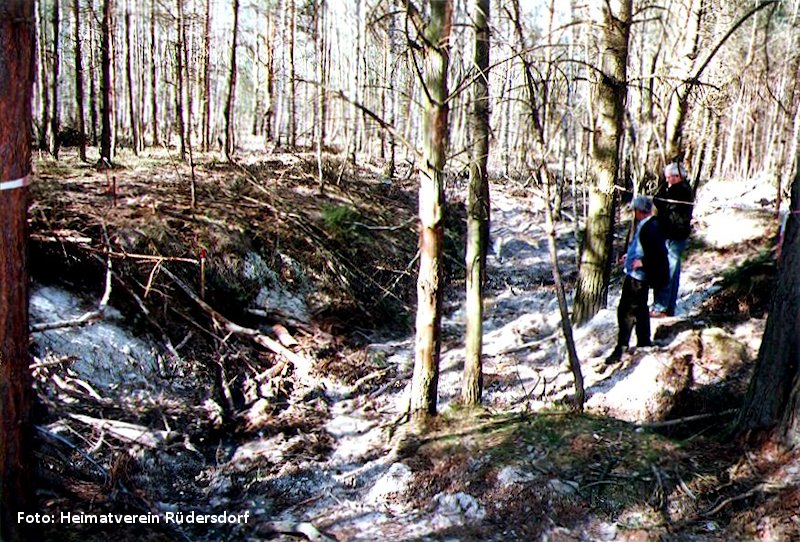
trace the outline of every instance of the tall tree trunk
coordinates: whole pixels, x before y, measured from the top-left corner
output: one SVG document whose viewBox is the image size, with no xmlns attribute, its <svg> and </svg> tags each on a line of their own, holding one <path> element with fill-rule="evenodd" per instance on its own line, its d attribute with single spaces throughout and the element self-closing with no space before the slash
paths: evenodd
<svg viewBox="0 0 800 542">
<path fill-rule="evenodd" d="M 201 143 L 203 151 L 207 152 L 211 146 L 210 114 L 211 90 L 210 57 L 211 25 L 211 0 L 206 0 L 204 22 L 203 53 L 203 73 L 202 96 L 202 130 Z"/>
<path fill-rule="evenodd" d="M 473 85 L 472 134 L 473 138 L 467 210 L 466 271 L 466 317 L 465 362 L 462 392 L 462 400 L 466 405 L 480 404 L 483 384 L 482 363 L 483 313 L 483 300 L 490 215 L 490 198 L 487 166 L 489 147 L 490 116 L 489 105 L 489 69 L 490 37 L 489 32 L 490 0 L 472 0 L 472 22 L 475 34 L 474 64 L 477 71 Z"/>
<path fill-rule="evenodd" d="M 602 29 L 601 46 L 601 72 L 597 83 L 598 109 L 597 125 L 593 133 L 592 157 L 595 164 L 595 177 L 590 188 L 589 207 L 574 304 L 573 320 L 578 326 L 589 320 L 606 305 L 612 255 L 612 246 L 615 209 L 615 188 L 619 169 L 620 153 L 627 89 L 627 64 L 631 17 L 632 0 L 611 0 L 601 4 L 598 22 Z"/>
<path fill-rule="evenodd" d="M 262 103 L 261 99 L 262 93 L 262 80 L 261 76 L 262 54 L 262 44 L 259 33 L 255 39 L 256 43 L 255 52 L 252 63 L 253 93 L 253 101 L 251 123 L 251 135 L 256 137 L 260 133 L 262 117 Z"/>
<path fill-rule="evenodd" d="M 50 152 L 57 161 L 60 147 L 60 140 L 59 136 L 60 128 L 60 112 L 58 98 L 58 86 L 60 66 L 60 0 L 52 0 L 52 24 L 53 28 L 52 75 L 51 81 L 52 89 L 52 109 L 50 139 Z"/>
<path fill-rule="evenodd" d="M 79 157 L 81 161 L 86 161 L 86 131 L 84 117 L 84 80 L 82 52 L 82 44 L 80 26 L 80 0 L 73 0 L 73 9 L 75 36 L 75 77 L 76 99 L 76 116 L 79 141 Z"/>
<path fill-rule="evenodd" d="M 98 98 L 97 85 L 97 43 L 95 25 L 90 23 L 89 28 L 89 39 L 90 43 L 89 50 L 89 61 L 90 67 L 89 71 L 90 85 L 89 107 L 91 136 L 92 145 L 96 147 L 98 143 L 97 116 L 97 102 Z M 89 0 L 90 5 L 91 19 L 96 21 L 96 12 L 94 6 L 94 0 Z"/>
<path fill-rule="evenodd" d="M 753 437 L 761 436 L 776 428 L 776 437 L 793 448 L 800 444 L 800 221 L 800 169 L 795 174 L 791 192 L 790 214 L 787 220 L 775 289 L 753 376 L 737 421 L 738 430 Z"/>
<path fill-rule="evenodd" d="M 159 139 L 158 106 L 157 77 L 156 44 L 156 12 L 155 10 L 156 0 L 151 0 L 150 13 L 150 40 L 152 55 L 150 67 L 151 105 L 151 114 L 152 142 L 153 146 L 158 146 L 160 141 Z"/>
<path fill-rule="evenodd" d="M 666 132 L 665 161 L 671 161 L 682 155 L 684 150 L 682 145 L 684 121 L 688 110 L 688 98 L 694 83 L 690 78 L 694 68 L 694 62 L 697 57 L 701 24 L 703 17 L 704 0 L 686 0 L 684 6 L 680 6 L 678 20 L 685 20 L 687 23 L 683 32 L 683 43 L 681 44 L 679 56 L 676 60 L 676 65 L 671 72 L 677 79 L 679 85 L 670 93 L 666 124 Z M 685 12 L 681 12 L 680 8 L 685 9 Z"/>
<path fill-rule="evenodd" d="M 37 93 L 41 102 L 39 110 L 39 123 L 37 137 L 37 149 L 42 150 L 49 149 L 49 134 L 51 121 L 50 116 L 50 99 L 51 95 L 49 83 L 48 82 L 49 78 L 47 45 L 46 10 L 44 1 L 39 1 L 37 17 L 38 21 L 36 28 L 37 35 L 36 42 L 38 46 L 39 65 Z"/>
<path fill-rule="evenodd" d="M 101 99 L 101 124 L 100 161 L 105 160 L 109 166 L 112 162 L 112 90 L 111 67 L 112 58 L 111 53 L 111 47 L 114 0 L 103 0 L 103 14 L 101 28 L 101 83 L 100 87 Z"/>
<path fill-rule="evenodd" d="M 128 90 L 128 105 L 131 128 L 132 145 L 132 149 L 135 155 L 139 155 L 140 146 L 135 106 L 134 87 L 132 71 L 132 51 L 133 45 L 131 37 L 130 22 L 130 4 L 126 6 L 125 18 L 126 54 L 126 63 L 125 67 Z"/>
<path fill-rule="evenodd" d="M 415 363 L 412 380 L 410 405 L 412 417 L 418 419 L 436 414 L 440 354 L 441 348 L 442 263 L 444 219 L 444 181 L 443 170 L 445 163 L 448 126 L 448 87 L 447 80 L 452 8 L 450 0 L 430 0 L 430 18 L 425 27 L 424 109 L 422 123 L 424 162 L 420 165 L 419 182 L 419 241 L 420 263 L 417 287 L 418 303 L 416 321 Z"/>
<path fill-rule="evenodd" d="M 322 158 L 322 153 L 324 146 L 326 134 L 325 124 L 326 116 L 326 93 L 325 70 L 325 13 L 326 5 L 325 0 L 320 0 L 317 8 L 315 49 L 316 53 L 317 98 L 316 102 L 317 108 L 317 148 L 318 180 L 320 191 L 324 190 L 324 178 Z"/>
<path fill-rule="evenodd" d="M 575 396 L 574 409 L 582 412 L 585 398 L 584 380 L 574 340 L 567 299 L 558 259 L 552 191 L 553 176 L 544 157 L 547 155 L 548 138 L 547 133 L 548 126 L 553 120 L 548 105 L 551 86 L 553 59 L 550 46 L 547 51 L 545 79 L 538 85 L 541 96 L 541 109 L 538 104 L 537 87 L 530 62 L 524 53 L 529 50 L 525 39 L 526 33 L 523 29 L 519 0 L 512 1 L 514 12 L 512 21 L 516 29 L 519 50 L 523 52 L 520 56 L 524 73 L 531 126 L 536 146 L 533 161 L 533 176 L 545 190 L 545 218 L 551 267 L 561 318 L 561 325 L 566 345 L 570 368 L 575 380 Z M 555 11 L 555 0 L 549 0 L 549 21 L 547 35 L 552 37 Z M 548 36 L 548 45 L 552 46 L 552 42 Z"/>
<path fill-rule="evenodd" d="M 359 104 L 364 105 L 361 100 L 361 90 L 363 83 L 361 77 L 361 60 L 363 53 L 361 46 L 361 36 L 362 0 L 355 0 L 356 12 L 356 29 L 354 57 L 352 63 L 354 73 L 350 74 L 349 78 L 353 85 L 352 92 L 353 100 L 350 113 L 352 117 L 349 122 L 352 132 L 348 137 L 349 147 L 346 151 L 350 154 L 350 158 L 353 165 L 357 164 L 357 154 L 359 147 L 358 141 L 361 136 L 361 127 L 362 117 L 357 106 Z"/>
<path fill-rule="evenodd" d="M 275 36 L 275 23 L 273 14 L 269 11 L 268 16 L 268 27 L 266 35 L 266 93 L 265 116 L 264 122 L 265 126 L 264 134 L 266 142 L 272 141 L 277 130 L 273 125 L 275 121 L 275 107 L 277 103 L 275 92 L 275 56 L 274 52 Z"/>
<path fill-rule="evenodd" d="M 33 540 L 25 524 L 18 520 L 18 513 L 34 511 L 32 479 L 34 463 L 29 415 L 33 399 L 32 381 L 29 365 L 27 241 L 27 213 L 28 191 L 25 185 L 31 170 L 32 87 L 34 79 L 34 44 L 35 28 L 33 3 L 28 0 L 7 0 L 0 4 L 0 84 L 0 539 L 6 542 Z"/>
<path fill-rule="evenodd" d="M 183 0 L 176 0 L 177 8 L 176 28 L 177 36 L 177 42 L 175 45 L 175 94 L 176 118 L 178 123 L 179 139 L 180 144 L 179 149 L 179 153 L 181 161 L 186 161 L 186 139 L 185 118 L 184 95 L 184 78 L 183 74 L 184 70 L 183 31 L 184 18 L 183 13 Z"/>
<path fill-rule="evenodd" d="M 228 85 L 228 94 L 224 111 L 225 121 L 225 137 L 224 148 L 226 159 L 231 162 L 235 144 L 234 141 L 234 108 L 237 71 L 236 55 L 238 31 L 239 9 L 239 0 L 233 0 L 233 31 L 230 60 L 230 69 Z"/>
<path fill-rule="evenodd" d="M 195 165 L 193 157 L 192 135 L 193 127 L 193 95 L 191 69 L 189 59 L 189 47 L 186 29 L 187 23 L 181 6 L 180 17 L 181 22 L 179 30 L 181 37 L 180 41 L 182 50 L 185 80 L 184 86 L 185 100 L 185 141 L 189 159 L 190 171 L 190 205 L 193 210 L 196 206 L 197 202 Z"/>
<path fill-rule="evenodd" d="M 293 149 L 297 144 L 296 93 L 296 76 L 295 53 L 296 8 L 295 4 L 295 0 L 289 0 L 289 71 L 289 144 Z"/>
<path fill-rule="evenodd" d="M 392 125 L 396 127 L 397 119 L 397 111 L 399 99 L 398 78 L 398 73 L 399 69 L 395 68 L 389 70 L 389 74 L 388 78 L 389 88 L 388 122 Z M 393 179 L 396 169 L 396 146 L 397 144 L 394 130 L 389 135 L 389 154 L 385 170 L 385 175 L 389 180 Z M 394 37 L 396 29 L 395 18 L 391 17 L 389 21 L 389 26 L 387 42 L 387 57 L 391 58 L 394 48 Z"/>
</svg>

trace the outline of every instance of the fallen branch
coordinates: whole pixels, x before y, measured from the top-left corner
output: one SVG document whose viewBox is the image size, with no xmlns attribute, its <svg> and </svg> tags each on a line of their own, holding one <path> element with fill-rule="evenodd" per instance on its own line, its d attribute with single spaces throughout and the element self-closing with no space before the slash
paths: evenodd
<svg viewBox="0 0 800 542">
<path fill-rule="evenodd" d="M 738 412 L 738 409 L 730 409 L 721 412 L 715 413 L 694 415 L 676 419 L 641 424 L 640 427 L 645 428 L 660 428 L 684 424 L 711 418 L 716 418 L 722 416 L 726 416 Z"/>
<path fill-rule="evenodd" d="M 783 485 L 766 483 L 760 483 L 746 492 L 726 499 L 714 507 L 699 514 L 699 517 L 709 517 L 714 515 L 730 504 L 742 500 L 749 498 L 759 493 L 772 493 L 784 488 L 787 486 Z"/>
<path fill-rule="evenodd" d="M 204 301 L 183 281 L 162 265 L 161 272 L 168 276 L 178 287 L 209 315 L 216 324 L 231 334 L 250 337 L 253 341 L 275 353 L 283 356 L 292 362 L 299 377 L 313 388 L 313 383 L 310 377 L 312 361 L 288 349 L 277 341 L 255 329 L 243 327 L 229 320 Z"/>
<path fill-rule="evenodd" d="M 34 428 L 45 437 L 63 444 L 83 457 L 88 462 L 95 467 L 104 478 L 106 482 L 111 479 L 109 472 L 89 455 L 65 437 L 49 430 L 39 425 L 35 425 Z"/>
<path fill-rule="evenodd" d="M 92 241 L 91 237 L 84 236 L 77 232 L 70 230 L 53 230 L 50 235 L 43 233 L 33 233 L 28 237 L 33 241 L 45 243 L 66 243 L 82 245 L 89 245 Z"/>
<path fill-rule="evenodd" d="M 103 319 L 105 315 L 100 311 L 90 311 L 77 318 L 73 319 L 56 321 L 44 323 L 34 324 L 30 326 L 30 333 L 38 333 L 58 329 L 82 327 Z"/>
<path fill-rule="evenodd" d="M 29 369 L 33 371 L 39 369 L 56 366 L 59 366 L 76 361 L 80 359 L 76 356 L 67 355 L 51 361 L 37 361 L 29 365 Z"/>
<path fill-rule="evenodd" d="M 523 350 L 542 345 L 542 344 L 558 339 L 557 332 L 554 332 L 549 335 L 543 338 L 513 346 L 503 350 L 494 355 L 494 357 L 500 356 L 517 352 Z"/>
<path fill-rule="evenodd" d="M 173 431 L 156 430 L 152 430 L 147 427 L 136 424 L 121 421 L 100 419 L 78 414 L 69 414 L 71 418 L 104 432 L 122 441 L 131 443 L 140 444 L 149 448 L 154 448 L 161 444 L 170 442 L 175 440 L 177 433 Z"/>
</svg>

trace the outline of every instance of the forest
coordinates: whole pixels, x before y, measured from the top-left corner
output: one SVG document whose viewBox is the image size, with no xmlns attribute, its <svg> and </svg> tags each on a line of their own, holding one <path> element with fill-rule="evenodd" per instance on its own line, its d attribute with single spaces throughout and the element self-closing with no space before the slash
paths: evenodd
<svg viewBox="0 0 800 542">
<path fill-rule="evenodd" d="M 44 540 L 492 540 L 796 540 L 800 529 L 800 372 L 798 335 L 800 259 L 800 0 L 0 0 L 0 540 Z M 623 256 L 640 242 L 634 196 L 661 194 L 673 165 L 691 188 L 691 230 L 683 256 L 676 311 L 650 313 L 651 338 L 630 349 L 614 349 L 629 279 Z"/>
</svg>

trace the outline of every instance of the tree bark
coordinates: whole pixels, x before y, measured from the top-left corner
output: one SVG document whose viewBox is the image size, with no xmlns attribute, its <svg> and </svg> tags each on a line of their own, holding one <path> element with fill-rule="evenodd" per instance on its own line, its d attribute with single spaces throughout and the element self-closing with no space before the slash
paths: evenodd
<svg viewBox="0 0 800 542">
<path fill-rule="evenodd" d="M 611 265 L 614 217 L 615 213 L 615 187 L 618 175 L 627 89 L 627 61 L 631 18 L 632 0 L 611 0 L 601 5 L 598 23 L 602 28 L 601 47 L 601 70 L 597 84 L 598 106 L 597 125 L 593 133 L 592 157 L 595 164 L 595 176 L 590 190 L 588 215 L 574 302 L 573 322 L 578 325 L 585 323 L 606 306 Z"/>
<path fill-rule="evenodd" d="M 97 115 L 97 106 L 98 94 L 96 73 L 97 69 L 97 58 L 96 54 L 97 44 L 95 26 L 96 25 L 89 25 L 89 36 L 90 40 L 89 53 L 89 61 L 90 67 L 89 71 L 90 85 L 89 108 L 92 146 L 98 146 Z M 91 20 L 96 20 L 96 14 L 94 6 L 94 0 L 90 0 Z"/>
<path fill-rule="evenodd" d="M 225 137 L 224 148 L 226 159 L 231 162 L 235 144 L 234 141 L 234 110 L 237 69 L 236 56 L 239 13 L 239 0 L 233 0 L 233 31 L 230 60 L 230 68 L 228 86 L 228 94 L 224 111 L 225 121 Z"/>
<path fill-rule="evenodd" d="M 487 165 L 489 148 L 490 117 L 489 104 L 489 71 L 490 37 L 489 32 L 490 0 L 472 0 L 472 22 L 475 34 L 474 64 L 477 71 L 473 85 L 473 98 L 472 125 L 473 139 L 467 210 L 466 273 L 466 319 L 465 362 L 462 392 L 462 401 L 468 405 L 478 405 L 481 401 L 483 380 L 482 367 L 483 301 L 490 215 L 491 211 Z"/>
<path fill-rule="evenodd" d="M 694 83 L 690 78 L 694 68 L 694 61 L 697 57 L 704 4 L 703 0 L 686 0 L 686 14 L 679 14 L 679 20 L 684 20 L 688 23 L 685 28 L 679 56 L 676 65 L 672 68 L 679 84 L 670 92 L 666 123 L 666 131 L 665 161 L 669 162 L 674 160 L 683 153 L 683 125 L 688 109 L 688 98 Z"/>
<path fill-rule="evenodd" d="M 275 117 L 275 108 L 277 101 L 275 91 L 275 55 L 274 51 L 275 37 L 275 23 L 273 13 L 268 13 L 268 27 L 266 35 L 266 93 L 265 116 L 264 123 L 265 127 L 264 132 L 265 143 L 274 140 L 274 135 L 279 129 L 274 127 Z"/>
<path fill-rule="evenodd" d="M 130 22 L 130 5 L 126 6 L 125 19 L 126 53 L 126 62 L 125 66 L 127 87 L 128 87 L 128 105 L 131 129 L 132 147 L 134 154 L 138 156 L 140 149 L 139 136 L 137 124 L 137 119 L 135 107 L 134 87 L 132 69 L 132 51 L 133 45 L 131 37 Z"/>
<path fill-rule="evenodd" d="M 439 365 L 441 344 L 442 266 L 444 224 L 443 217 L 445 200 L 443 171 L 445 160 L 448 126 L 448 91 L 447 78 L 449 59 L 449 42 L 452 8 L 450 0 L 430 0 L 430 18 L 425 27 L 424 34 L 425 51 L 423 124 L 422 129 L 425 161 L 420 165 L 419 208 L 420 231 L 419 238 L 420 263 L 417 287 L 418 303 L 416 321 L 415 363 L 412 380 L 410 409 L 413 418 L 420 419 L 436 413 L 437 405 Z M 419 13 L 413 13 L 410 17 L 419 18 Z"/>
<path fill-rule="evenodd" d="M 211 98 L 210 89 L 211 87 L 210 82 L 211 78 L 210 71 L 210 52 L 211 30 L 211 0 L 206 0 L 204 23 L 203 54 L 203 74 L 202 97 L 202 130 L 201 143 L 203 151 L 207 152 L 211 146 L 210 124 L 210 106 Z"/>
<path fill-rule="evenodd" d="M 296 8 L 295 4 L 295 0 L 289 0 L 289 92 L 289 144 L 293 149 L 297 144 L 296 94 L 296 76 L 295 53 Z"/>
<path fill-rule="evenodd" d="M 52 109 L 50 139 L 50 152 L 57 161 L 60 148 L 60 141 L 59 137 L 60 127 L 60 113 L 58 97 L 58 86 L 60 66 L 60 0 L 53 0 L 52 9 L 53 40 L 51 86 L 52 84 Z"/>
<path fill-rule="evenodd" d="M 50 94 L 49 78 L 47 46 L 46 13 L 44 1 L 39 1 L 37 18 L 38 18 L 36 42 L 38 46 L 39 66 L 37 85 L 37 92 L 41 103 L 39 113 L 39 121 L 37 137 L 37 149 L 42 150 L 49 149 L 50 113 Z"/>
<path fill-rule="evenodd" d="M 175 45 L 175 95 L 176 117 L 178 124 L 179 140 L 180 144 L 179 149 L 179 154 L 181 161 L 186 161 L 186 145 L 185 110 L 184 103 L 184 75 L 183 26 L 183 0 L 176 0 L 177 13 L 176 24 L 177 42 Z"/>
<path fill-rule="evenodd" d="M 774 430 L 777 438 L 794 448 L 800 443 L 800 221 L 800 170 L 797 171 L 792 186 L 790 212 L 787 222 L 778 269 L 777 281 L 753 376 L 736 423 L 738 432 L 753 438 L 768 435 Z"/>
<path fill-rule="evenodd" d="M 105 160 L 109 166 L 112 162 L 112 114 L 111 109 L 112 105 L 111 52 L 111 38 L 114 4 L 114 0 L 103 0 L 103 11 L 101 35 L 101 86 L 100 90 L 101 96 L 101 124 L 100 161 Z"/>
<path fill-rule="evenodd" d="M 31 102 L 34 77 L 34 42 L 35 28 L 33 3 L 27 0 L 7 0 L 0 5 L 0 73 L 4 74 L 0 79 L 0 187 L 0 539 L 7 542 L 19 542 L 28 538 L 27 526 L 18 521 L 17 513 L 33 511 L 33 459 L 31 437 L 30 411 L 33 399 L 32 380 L 29 368 L 28 335 L 27 211 L 28 191 L 23 181 L 31 174 L 31 133 L 32 119 Z"/>
<path fill-rule="evenodd" d="M 82 45 L 80 25 L 80 0 L 73 0 L 73 9 L 75 36 L 75 77 L 76 99 L 76 117 L 79 142 L 79 157 L 81 161 L 86 161 L 86 130 L 84 118 L 84 80 L 82 52 Z"/>
<path fill-rule="evenodd" d="M 157 0 L 151 0 L 150 19 L 150 41 L 152 52 L 151 62 L 150 66 L 151 106 L 152 142 L 153 146 L 158 146 L 160 141 L 159 136 L 157 78 L 156 43 L 156 33 L 155 29 L 156 15 L 155 6 Z"/>
<path fill-rule="evenodd" d="M 185 120 L 185 142 L 189 160 L 190 172 L 190 204 L 192 209 L 196 208 L 197 201 L 196 178 L 195 166 L 193 154 L 193 144 L 192 140 L 193 124 L 193 95 L 191 71 L 189 60 L 189 48 L 186 29 L 186 21 L 182 6 L 179 6 L 180 19 L 181 23 L 179 29 L 180 35 L 181 53 L 183 56 L 183 75 L 185 79 L 183 84 L 185 100 L 184 116 Z"/>
<path fill-rule="evenodd" d="M 317 151 L 318 181 L 320 192 L 324 191 L 324 177 L 322 157 L 326 134 L 325 122 L 326 120 L 326 92 L 325 49 L 325 16 L 326 4 L 325 0 L 320 0 L 317 8 L 315 34 L 316 71 L 317 83 L 316 109 L 317 125 Z"/>
</svg>

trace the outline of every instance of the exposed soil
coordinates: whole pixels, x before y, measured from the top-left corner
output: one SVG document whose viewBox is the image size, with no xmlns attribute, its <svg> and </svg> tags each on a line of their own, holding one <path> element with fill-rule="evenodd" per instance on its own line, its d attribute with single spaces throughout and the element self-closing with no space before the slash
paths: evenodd
<svg viewBox="0 0 800 542">
<path fill-rule="evenodd" d="M 761 196 L 749 187 L 705 186 L 698 196 L 695 238 L 686 258 L 679 317 L 654 322 L 655 347 L 630 353 L 618 367 L 603 364 L 616 332 L 614 292 L 605 311 L 576 333 L 587 389 L 587 413 L 568 412 L 573 380 L 566 366 L 542 217 L 542 202 L 535 188 L 509 182 L 493 184 L 494 217 L 486 309 L 484 409 L 468 411 L 458 405 L 463 328 L 462 187 L 456 178 L 448 184 L 447 294 L 440 387 L 441 415 L 421 434 L 410 430 L 403 418 L 412 367 L 416 256 L 416 182 L 409 170 L 385 180 L 379 163 L 354 166 L 326 158 L 324 188 L 320 192 L 313 153 L 275 151 L 248 157 L 238 166 L 200 157 L 196 171 L 197 206 L 191 208 L 190 170 L 166 154 L 122 158 L 122 166 L 106 174 L 81 164 L 69 154 L 59 164 L 40 159 L 31 207 L 31 263 L 36 303 L 32 323 L 72 318 L 96 309 L 111 276 L 110 303 L 94 325 L 34 333 L 35 375 L 39 399 L 36 441 L 39 510 L 60 518 L 62 513 L 249 514 L 248 523 L 99 525 L 63 522 L 43 527 L 42 540 L 242 540 L 306 538 L 320 540 L 792 540 L 800 527 L 797 511 L 799 459 L 771 448 L 747 450 L 727 438 L 733 411 L 743 398 L 764 325 L 775 268 L 770 252 L 772 215 L 765 207 L 736 208 L 753 226 L 732 242 L 712 233 L 732 202 Z M 654 419 L 624 386 L 646 387 L 640 378 L 647 367 L 667 365 L 680 382 L 688 364 L 692 380 L 677 388 L 667 410 Z M 577 234 L 567 218 L 557 226 L 562 273 L 574 281 Z M 65 352 L 58 342 L 76 344 L 76 331 L 90 330 L 112 339 L 100 347 L 98 335 L 83 336 L 96 353 Z M 146 354 L 114 335 L 119 331 L 143 341 Z M 120 360 L 103 363 L 103 351 L 121 351 Z M 618 246 L 623 246 L 627 222 L 619 226 Z M 77 296 L 68 310 L 65 291 Z"/>
</svg>

